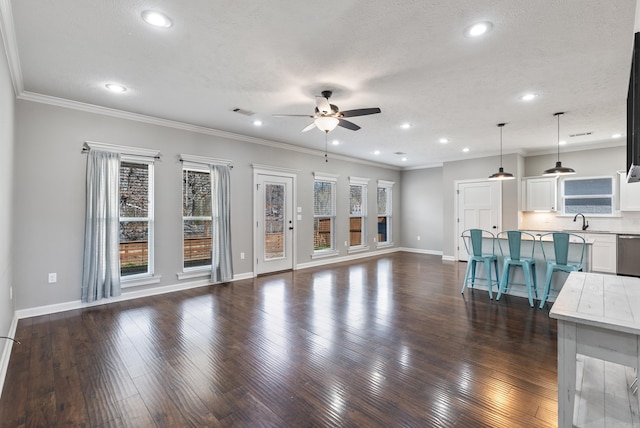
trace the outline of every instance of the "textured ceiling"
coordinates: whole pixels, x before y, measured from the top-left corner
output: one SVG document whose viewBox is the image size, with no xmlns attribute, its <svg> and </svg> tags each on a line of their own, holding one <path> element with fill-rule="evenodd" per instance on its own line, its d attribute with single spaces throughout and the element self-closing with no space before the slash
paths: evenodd
<svg viewBox="0 0 640 428">
<path fill-rule="evenodd" d="M 555 111 L 566 111 L 561 120 L 561 137 L 569 143 L 561 149 L 622 144 L 624 139 L 613 140 L 611 134 L 626 132 L 626 99 L 634 26 L 636 0 L 506 0 L 332 1 L 262 1 L 160 0 L 156 1 L 72 0 L 4 0 L 5 24 L 12 17 L 16 48 L 23 93 L 51 96 L 323 151 L 324 137 L 321 131 L 300 132 L 311 120 L 297 117 L 272 117 L 280 113 L 313 114 L 315 95 L 328 88 L 335 92 L 330 101 L 344 110 L 380 106 L 382 114 L 352 118 L 362 129 L 356 132 L 339 127 L 328 136 L 341 142 L 331 152 L 401 167 L 432 166 L 449 160 L 496 155 L 500 151 L 497 123 L 508 122 L 504 130 L 504 152 L 529 154 L 555 150 L 557 138 Z M 173 18 L 173 27 L 159 30 L 144 23 L 139 16 L 146 9 L 160 10 Z M 479 39 L 464 37 L 464 28 L 477 21 L 492 21 L 494 30 Z M 129 88 L 125 94 L 112 94 L 103 88 L 107 82 L 118 82 Z M 532 102 L 522 102 L 519 97 L 530 91 L 540 95 Z M 231 111 L 236 106 L 256 113 L 251 118 Z M 568 138 L 568 134 L 593 133 L 588 136 Z M 263 127 L 252 126 L 253 119 L 263 120 Z M 399 128 L 404 121 L 413 124 L 409 130 Z M 447 145 L 437 142 L 442 136 L 451 140 Z M 408 160 L 403 162 L 397 152 L 405 152 Z"/>
</svg>

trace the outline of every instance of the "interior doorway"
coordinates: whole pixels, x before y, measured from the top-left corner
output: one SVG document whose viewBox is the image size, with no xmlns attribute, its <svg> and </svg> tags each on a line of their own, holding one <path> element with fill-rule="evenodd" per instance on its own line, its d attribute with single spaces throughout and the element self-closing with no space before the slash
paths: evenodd
<svg viewBox="0 0 640 428">
<path fill-rule="evenodd" d="M 501 229 L 501 183 L 498 181 L 482 180 L 456 181 L 457 222 L 455 243 L 456 254 L 457 260 L 466 261 L 468 257 L 465 248 L 464 243 L 460 237 L 463 231 L 467 229 L 476 228 L 488 230 L 495 234 L 499 233 Z"/>
</svg>

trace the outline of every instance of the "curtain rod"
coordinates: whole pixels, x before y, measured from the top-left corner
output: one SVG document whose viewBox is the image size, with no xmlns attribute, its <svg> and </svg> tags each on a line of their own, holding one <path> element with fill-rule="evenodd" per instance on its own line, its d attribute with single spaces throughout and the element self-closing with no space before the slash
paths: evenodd
<svg viewBox="0 0 640 428">
<path fill-rule="evenodd" d="M 152 156 L 140 155 L 142 154 L 128 153 L 120 152 L 121 155 L 130 156 L 147 157 L 151 157 L 156 160 L 158 160 L 161 158 L 160 155 Z M 87 147 L 83 147 L 81 153 L 84 154 L 88 153 L 91 149 Z"/>
<path fill-rule="evenodd" d="M 231 164 L 223 163 L 219 163 L 213 162 L 215 163 L 200 162 L 189 160 L 181 159 L 178 160 L 182 163 L 186 162 L 190 163 L 194 163 L 208 166 L 213 165 L 218 165 L 227 166 L 231 169 L 233 169 L 235 167 Z"/>
</svg>

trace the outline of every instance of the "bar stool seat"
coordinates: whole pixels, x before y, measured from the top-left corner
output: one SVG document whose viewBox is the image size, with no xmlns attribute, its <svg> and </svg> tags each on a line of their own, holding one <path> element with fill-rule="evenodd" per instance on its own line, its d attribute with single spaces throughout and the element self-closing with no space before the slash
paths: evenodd
<svg viewBox="0 0 640 428">
<path fill-rule="evenodd" d="M 494 284 L 498 287 L 499 281 L 497 257 L 495 253 L 495 235 L 489 231 L 478 229 L 466 229 L 461 236 L 463 239 L 468 256 L 468 264 L 466 270 L 465 277 L 461 292 L 463 294 L 466 287 L 469 282 L 472 289 L 476 281 L 476 264 L 479 262 L 483 264 L 485 268 L 486 278 L 481 279 L 486 282 L 490 299 L 494 299 L 492 289 Z M 491 239 L 490 250 L 483 250 L 483 239 Z M 491 270 L 492 264 L 495 272 L 495 280 L 492 279 Z"/>
<path fill-rule="evenodd" d="M 530 307 L 535 307 L 534 303 L 533 294 L 538 299 L 534 253 L 535 249 L 535 238 L 532 234 L 515 230 L 501 232 L 497 236 L 498 242 L 501 254 L 503 257 L 503 271 L 500 282 L 498 294 L 496 300 L 500 299 L 501 295 L 508 292 L 508 288 L 510 284 L 519 285 L 526 285 Z M 511 266 L 522 266 L 525 284 L 521 284 L 509 281 L 509 275 Z M 522 257 L 522 242 L 523 238 L 531 242 L 531 253 L 527 252 L 527 257 Z M 503 250 L 503 245 L 507 245 L 509 252 L 507 256 Z M 508 244 L 503 244 L 505 236 Z"/>
</svg>

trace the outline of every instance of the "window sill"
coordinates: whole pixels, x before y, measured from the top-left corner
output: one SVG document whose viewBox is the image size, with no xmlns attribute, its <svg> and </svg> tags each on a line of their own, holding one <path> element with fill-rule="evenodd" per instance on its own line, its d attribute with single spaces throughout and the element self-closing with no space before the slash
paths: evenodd
<svg viewBox="0 0 640 428">
<path fill-rule="evenodd" d="M 127 288 L 140 286 L 160 283 L 161 279 L 161 275 L 151 275 L 153 276 L 138 277 L 140 278 L 122 279 L 121 277 L 121 288 Z"/>
<path fill-rule="evenodd" d="M 211 269 L 210 267 L 205 270 L 203 269 L 191 271 L 185 271 L 176 273 L 178 280 L 190 279 L 199 278 L 210 277 L 211 275 Z"/>
<path fill-rule="evenodd" d="M 382 243 L 378 243 L 376 247 L 377 248 L 381 248 L 392 247 L 394 245 L 393 242 L 386 242 Z"/>
<path fill-rule="evenodd" d="M 355 247 L 350 247 L 348 250 L 348 254 L 356 253 L 360 252 L 367 251 L 369 250 L 369 246 L 353 246 Z"/>
<path fill-rule="evenodd" d="M 315 252 L 311 255 L 311 259 L 319 259 L 339 255 L 339 251 L 337 250 L 325 250 L 321 251 Z"/>
</svg>

